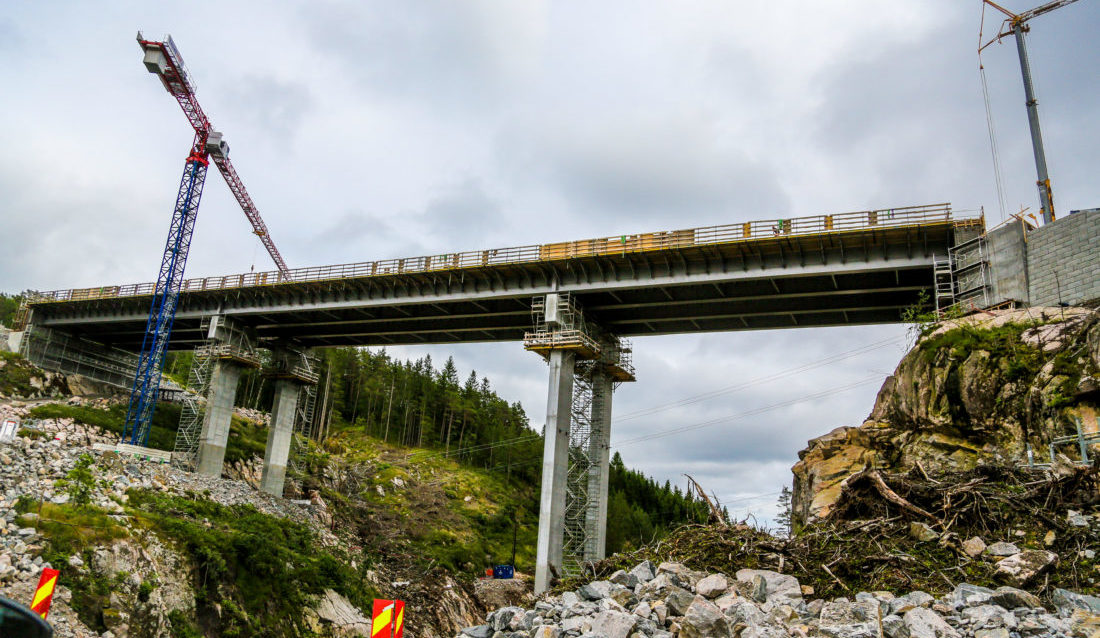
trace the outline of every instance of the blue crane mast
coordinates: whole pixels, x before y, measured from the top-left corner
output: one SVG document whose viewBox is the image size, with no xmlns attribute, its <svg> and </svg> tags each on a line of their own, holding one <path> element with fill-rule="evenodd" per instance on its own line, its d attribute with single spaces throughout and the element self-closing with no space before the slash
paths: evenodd
<svg viewBox="0 0 1100 638">
<path fill-rule="evenodd" d="M 168 92 L 177 100 L 195 132 L 193 143 L 187 156 L 145 328 L 141 353 L 130 397 L 122 442 L 137 445 L 146 445 L 162 375 L 165 354 L 169 343 L 196 218 L 210 161 L 214 161 L 252 225 L 253 229 L 282 273 L 288 275 L 288 268 L 275 246 L 262 219 L 228 158 L 228 146 L 222 139 L 222 134 L 214 130 L 195 96 L 195 88 L 176 46 L 169 36 L 161 41 L 144 39 L 139 31 L 137 39 L 144 53 L 144 63 L 148 71 L 157 75 Z"/>
</svg>

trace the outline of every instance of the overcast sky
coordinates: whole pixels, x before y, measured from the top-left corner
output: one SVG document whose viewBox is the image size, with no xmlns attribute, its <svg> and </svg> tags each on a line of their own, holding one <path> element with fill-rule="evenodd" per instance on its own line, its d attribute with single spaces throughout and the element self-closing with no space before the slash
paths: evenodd
<svg viewBox="0 0 1100 638">
<path fill-rule="evenodd" d="M 957 210 L 984 207 L 991 225 L 1001 220 L 975 49 L 982 9 L 979 0 L 764 2 L 499 2 L 11 2 L 0 16 L 0 290 L 53 289 L 154 280 L 191 131 L 174 101 L 144 69 L 134 32 L 173 35 L 197 83 L 201 104 L 232 148 L 231 157 L 291 267 L 358 261 L 872 208 L 950 202 Z M 681 484 L 690 472 L 738 514 L 770 519 L 775 498 L 806 440 L 842 425 L 858 425 L 870 410 L 876 389 L 901 356 L 904 327 L 884 327 L 647 337 L 634 343 L 638 382 L 619 388 L 614 411 L 621 416 L 740 384 L 880 342 L 886 344 L 826 366 L 614 424 L 613 442 L 735 415 L 863 381 L 857 388 L 670 436 L 618 446 L 628 465 Z M 1059 211 L 1100 206 L 1095 176 L 1100 104 L 1100 5 L 1084 0 L 1035 20 L 1029 43 L 1056 203 Z M 1016 49 L 1009 41 L 984 53 L 1009 210 L 1038 206 Z M 190 277 L 272 268 L 221 178 L 210 174 L 187 267 Z M 522 401 L 534 425 L 545 420 L 546 367 L 517 344 L 393 349 L 397 356 L 454 356 L 462 372 L 487 375 L 506 398 Z M 1017 12 L 1032 6 L 1005 0 Z M 989 14 L 987 32 L 1000 24 Z"/>
</svg>

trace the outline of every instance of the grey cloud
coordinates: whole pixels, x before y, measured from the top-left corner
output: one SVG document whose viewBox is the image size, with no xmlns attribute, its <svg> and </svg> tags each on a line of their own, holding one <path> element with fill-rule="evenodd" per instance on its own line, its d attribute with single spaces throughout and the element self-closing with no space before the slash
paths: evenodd
<svg viewBox="0 0 1100 638">
<path fill-rule="evenodd" d="M 234 107 L 242 112 L 253 127 L 260 129 L 259 134 L 267 137 L 274 145 L 283 147 L 292 140 L 301 125 L 303 118 L 312 110 L 314 101 L 307 86 L 299 82 L 284 81 L 268 76 L 249 75 L 235 81 L 223 88 L 227 99 L 232 101 Z"/>
<path fill-rule="evenodd" d="M 453 241 L 454 237 L 461 235 L 476 237 L 484 237 L 489 231 L 497 228 L 504 218 L 502 209 L 498 201 L 486 193 L 480 180 L 468 178 L 456 184 L 441 189 L 425 208 L 422 219 L 426 231 L 447 241 Z M 481 246 L 471 246 L 467 248 L 477 248 Z M 464 247 L 454 246 L 460 250 Z"/>
<path fill-rule="evenodd" d="M 375 93 L 422 101 L 423 105 L 466 110 L 489 106 L 500 96 L 516 72 L 515 59 L 530 43 L 529 36 L 538 21 L 530 13 L 538 3 L 502 4 L 485 2 L 455 3 L 435 1 L 424 3 L 372 3 L 357 5 L 330 2 L 310 4 L 306 11 L 305 22 L 315 45 L 334 56 L 348 74 Z"/>
<path fill-rule="evenodd" d="M 548 188 L 559 192 L 571 205 L 575 215 L 608 215 L 651 224 L 660 219 L 668 223 L 688 215 L 695 225 L 723 222 L 747 214 L 766 217 L 789 209 L 790 203 L 771 166 L 752 158 L 732 140 L 724 138 L 716 122 L 691 118 L 689 113 L 663 113 L 658 116 L 645 115 L 610 118 L 558 119 L 523 126 L 502 140 L 505 162 L 512 158 L 526 159 L 521 168 L 548 182 Z"/>
</svg>

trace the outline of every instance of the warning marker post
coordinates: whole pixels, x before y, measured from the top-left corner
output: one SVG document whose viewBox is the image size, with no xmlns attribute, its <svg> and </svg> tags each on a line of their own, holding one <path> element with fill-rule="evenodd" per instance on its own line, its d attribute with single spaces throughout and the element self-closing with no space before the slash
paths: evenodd
<svg viewBox="0 0 1100 638">
<path fill-rule="evenodd" d="M 44 568 L 30 606 L 31 610 L 41 616 L 44 621 L 47 617 L 59 574 L 58 570 L 48 568 Z"/>
<path fill-rule="evenodd" d="M 405 605 L 404 601 L 396 600 L 375 599 L 373 603 L 372 624 L 371 638 L 402 638 L 403 633 L 404 609 Z"/>
</svg>

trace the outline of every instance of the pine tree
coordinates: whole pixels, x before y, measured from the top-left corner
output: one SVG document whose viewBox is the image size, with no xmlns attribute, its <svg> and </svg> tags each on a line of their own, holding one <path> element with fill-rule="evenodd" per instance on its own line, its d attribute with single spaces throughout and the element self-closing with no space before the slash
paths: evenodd
<svg viewBox="0 0 1100 638">
<path fill-rule="evenodd" d="M 779 528 L 779 533 L 783 536 L 789 537 L 792 533 L 792 521 L 791 517 L 792 497 L 792 491 L 784 485 L 778 499 L 778 512 L 775 521 Z"/>
</svg>

